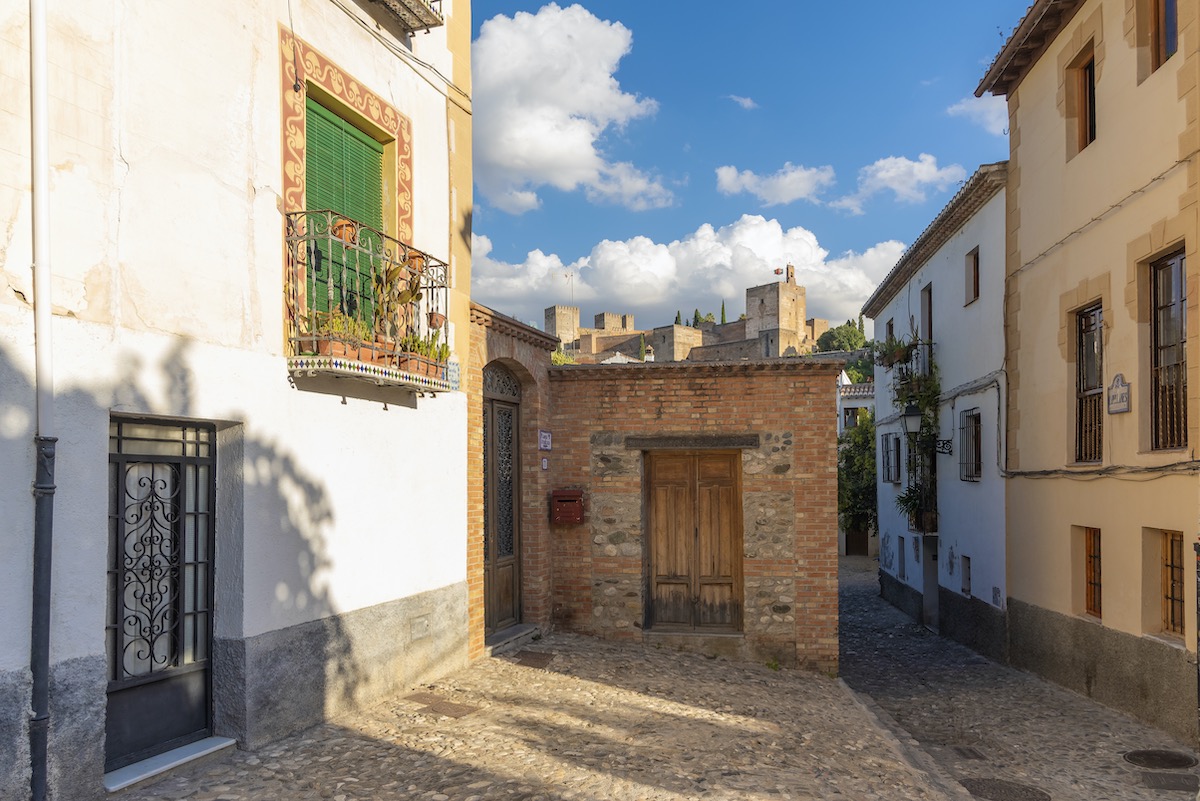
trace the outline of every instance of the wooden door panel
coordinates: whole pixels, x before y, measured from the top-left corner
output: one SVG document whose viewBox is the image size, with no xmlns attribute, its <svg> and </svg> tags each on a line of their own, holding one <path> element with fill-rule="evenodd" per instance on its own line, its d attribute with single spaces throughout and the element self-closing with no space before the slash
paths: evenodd
<svg viewBox="0 0 1200 801">
<path fill-rule="evenodd" d="M 740 619 L 739 606 L 734 597 L 734 586 L 732 581 L 726 582 L 702 582 L 700 589 L 699 618 L 698 625 L 714 627 L 735 627 Z"/>
<path fill-rule="evenodd" d="M 668 486 L 655 488 L 653 501 L 656 512 L 653 521 L 654 562 L 656 578 L 686 577 L 691 574 L 690 559 L 692 528 L 688 488 L 680 486 Z"/>
<path fill-rule="evenodd" d="M 731 578 L 734 573 L 732 546 L 733 534 L 732 516 L 733 498 L 732 487 L 703 487 L 699 488 L 698 511 L 698 574 L 701 579 L 714 577 Z"/>
<path fill-rule="evenodd" d="M 690 583 L 686 581 L 660 581 L 655 582 L 654 611 L 654 624 L 662 626 L 692 626 L 693 607 Z"/>
</svg>

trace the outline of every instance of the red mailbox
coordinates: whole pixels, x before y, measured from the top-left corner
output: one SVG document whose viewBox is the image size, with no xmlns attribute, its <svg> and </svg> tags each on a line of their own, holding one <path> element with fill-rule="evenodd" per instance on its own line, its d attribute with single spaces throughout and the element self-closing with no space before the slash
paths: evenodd
<svg viewBox="0 0 1200 801">
<path fill-rule="evenodd" d="M 551 522 L 555 524 L 582 524 L 584 520 L 583 490 L 573 490 L 561 489 L 551 491 Z"/>
</svg>

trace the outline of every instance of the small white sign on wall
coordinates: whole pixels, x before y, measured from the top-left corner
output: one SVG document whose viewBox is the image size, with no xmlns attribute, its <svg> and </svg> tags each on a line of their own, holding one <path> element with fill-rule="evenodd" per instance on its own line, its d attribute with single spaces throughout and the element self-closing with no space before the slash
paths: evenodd
<svg viewBox="0 0 1200 801">
<path fill-rule="evenodd" d="M 1107 410 L 1109 414 L 1126 413 L 1130 411 L 1130 385 L 1124 378 L 1123 374 L 1117 373 L 1107 391 Z"/>
<path fill-rule="evenodd" d="M 541 451 L 552 451 L 552 437 L 551 432 L 543 430 L 538 430 L 538 449 Z"/>
</svg>

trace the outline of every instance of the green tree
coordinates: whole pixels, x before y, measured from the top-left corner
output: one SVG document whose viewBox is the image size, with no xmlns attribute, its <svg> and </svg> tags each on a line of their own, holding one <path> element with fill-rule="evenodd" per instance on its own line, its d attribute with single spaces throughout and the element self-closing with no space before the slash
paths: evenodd
<svg viewBox="0 0 1200 801">
<path fill-rule="evenodd" d="M 692 327 L 697 328 L 699 327 L 702 320 L 699 310 L 696 307 L 692 320 Z"/>
<path fill-rule="evenodd" d="M 646 347 L 645 334 L 640 334 L 639 358 L 644 362 L 646 358 Z"/>
<path fill-rule="evenodd" d="M 722 299 L 721 310 L 721 324 L 724 325 L 727 321 L 726 316 L 726 312 L 725 303 Z"/>
<path fill-rule="evenodd" d="M 874 343 L 868 342 L 864 347 L 868 348 L 867 352 L 858 358 L 849 360 L 844 368 L 852 383 L 863 383 L 873 381 L 875 363 L 872 349 L 868 349 Z"/>
<path fill-rule="evenodd" d="M 701 318 L 703 322 L 716 323 L 715 316 L 711 311 Z"/>
<path fill-rule="evenodd" d="M 862 411 L 857 425 L 846 430 L 839 438 L 838 461 L 838 508 L 840 525 L 847 531 L 871 530 L 876 528 L 878 515 L 875 473 L 876 468 L 875 445 L 875 417 L 868 411 Z"/>
<path fill-rule="evenodd" d="M 678 309 L 675 317 L 674 324 L 677 325 L 682 325 L 682 320 L 681 313 Z"/>
<path fill-rule="evenodd" d="M 847 320 L 844 324 L 830 329 L 821 335 L 817 341 L 817 350 L 821 352 L 838 351 L 853 351 L 862 348 L 866 341 L 865 337 L 853 321 Z"/>
</svg>

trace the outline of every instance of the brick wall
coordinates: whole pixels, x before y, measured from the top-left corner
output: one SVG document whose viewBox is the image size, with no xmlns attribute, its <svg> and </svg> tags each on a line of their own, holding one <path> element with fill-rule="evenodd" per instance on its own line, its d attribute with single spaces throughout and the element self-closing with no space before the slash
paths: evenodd
<svg viewBox="0 0 1200 801">
<path fill-rule="evenodd" d="M 549 628 L 551 621 L 551 551 L 545 501 L 549 491 L 549 475 L 541 469 L 537 440 L 538 429 L 549 429 L 549 385 L 547 376 L 551 352 L 558 342 L 542 333 L 473 302 L 471 309 L 471 348 L 464 372 L 464 390 L 468 395 L 468 574 L 469 633 L 468 656 L 473 659 L 483 654 L 485 645 L 483 533 L 484 529 L 483 489 L 483 406 L 482 373 L 485 366 L 498 360 L 520 380 L 522 393 L 519 409 L 519 445 L 521 502 L 520 525 L 522 620 Z"/>
<path fill-rule="evenodd" d="M 744 637 L 713 639 L 706 645 L 752 659 L 777 659 L 781 664 L 837 671 L 837 567 L 836 380 L 841 364 L 782 361 L 729 364 L 663 364 L 565 367 L 550 370 L 550 427 L 555 437 L 549 478 L 555 488 L 583 488 L 587 521 L 581 526 L 554 526 L 550 534 L 554 622 L 560 627 L 615 639 L 641 639 L 644 616 L 642 448 L 630 437 L 757 437 L 757 446 L 742 448 Z M 701 643 L 701 638 L 674 638 L 670 644 Z"/>
</svg>

